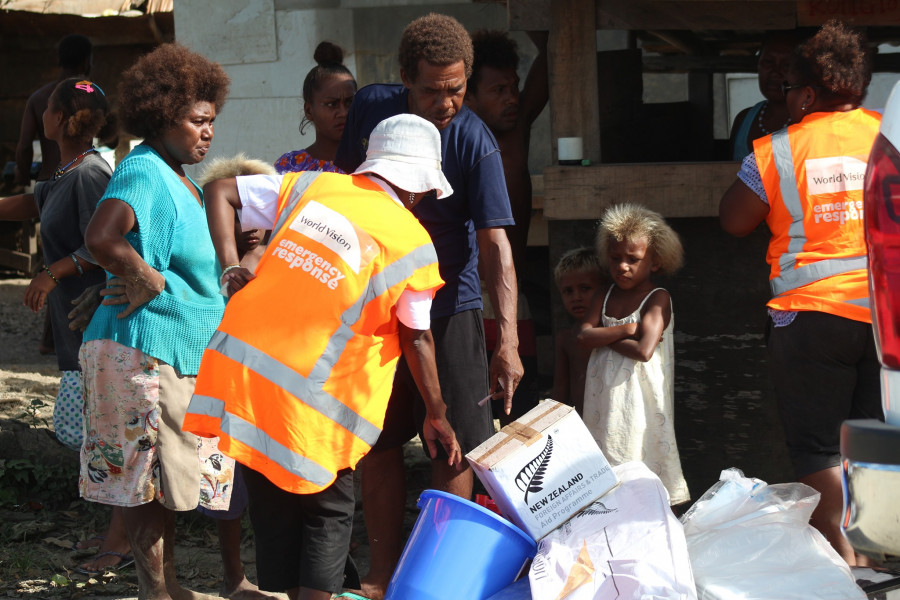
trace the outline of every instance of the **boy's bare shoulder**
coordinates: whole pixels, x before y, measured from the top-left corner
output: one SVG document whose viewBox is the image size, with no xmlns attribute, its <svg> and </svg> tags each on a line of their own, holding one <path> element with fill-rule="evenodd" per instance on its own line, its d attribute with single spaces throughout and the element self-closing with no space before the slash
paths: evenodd
<svg viewBox="0 0 900 600">
<path fill-rule="evenodd" d="M 568 352 L 576 348 L 576 339 L 580 329 L 580 323 L 574 323 L 574 324 L 561 330 L 557 334 L 557 344 Z"/>
</svg>

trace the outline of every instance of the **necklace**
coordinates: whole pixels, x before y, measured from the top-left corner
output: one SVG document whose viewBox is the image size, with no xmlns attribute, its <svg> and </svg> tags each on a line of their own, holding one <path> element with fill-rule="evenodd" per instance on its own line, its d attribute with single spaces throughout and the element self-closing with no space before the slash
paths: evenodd
<svg viewBox="0 0 900 600">
<path fill-rule="evenodd" d="M 771 132 L 765 127 L 763 123 L 763 119 L 766 109 L 768 105 L 768 101 L 765 101 L 759 112 L 757 122 L 760 130 L 764 135 L 768 135 L 773 132 Z M 782 128 L 782 129 L 786 127 L 791 123 L 791 118 L 789 114 L 787 118 Z"/>
<path fill-rule="evenodd" d="M 53 177 L 56 179 L 62 177 L 66 173 L 68 168 L 72 166 L 74 163 L 88 154 L 97 150 L 93 147 L 92 147 L 77 156 L 72 160 L 64 166 L 59 166 L 56 170 Z"/>
</svg>

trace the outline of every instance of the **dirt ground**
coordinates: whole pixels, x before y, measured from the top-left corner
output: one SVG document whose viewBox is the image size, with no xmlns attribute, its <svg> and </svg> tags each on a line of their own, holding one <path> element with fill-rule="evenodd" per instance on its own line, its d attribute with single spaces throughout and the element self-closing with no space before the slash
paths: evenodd
<svg viewBox="0 0 900 600">
<path fill-rule="evenodd" d="M 107 508 L 77 499 L 77 455 L 58 444 L 50 430 L 52 407 L 59 381 L 55 356 L 41 355 L 38 350 L 44 314 L 35 315 L 21 303 L 28 280 L 0 272 L 0 598 L 39 599 L 73 598 L 134 599 L 137 593 L 137 580 L 133 567 L 92 578 L 75 573 L 73 569 L 93 553 L 71 551 L 74 543 L 104 530 L 108 514 Z M 178 515 L 176 559 L 178 578 L 187 588 L 218 596 L 221 579 L 221 563 L 214 522 L 193 512 Z M 415 500 L 426 484 L 428 467 L 417 448 L 407 448 L 410 488 L 407 505 L 407 527 L 411 527 L 416 515 Z M 368 570 L 368 548 L 360 510 L 355 521 L 353 558 L 363 574 Z M 249 579 L 255 581 L 255 552 L 249 520 L 245 517 L 242 556 Z"/>
</svg>

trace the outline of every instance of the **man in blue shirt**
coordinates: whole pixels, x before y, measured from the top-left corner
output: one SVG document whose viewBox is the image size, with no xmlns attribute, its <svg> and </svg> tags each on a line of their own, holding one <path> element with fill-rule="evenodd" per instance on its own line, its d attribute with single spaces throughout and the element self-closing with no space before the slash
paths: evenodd
<svg viewBox="0 0 900 600">
<path fill-rule="evenodd" d="M 504 227 L 514 226 L 499 149 L 487 126 L 462 103 L 472 64 L 472 40 L 459 22 L 449 16 L 430 14 L 411 22 L 402 35 L 399 51 L 402 85 L 369 85 L 355 95 L 334 164 L 350 173 L 364 160 L 369 133 L 382 119 L 408 111 L 432 122 L 442 134 L 442 170 L 455 191 L 448 198 L 426 198 L 413 211 L 433 239 L 445 285 L 437 293 L 432 308 L 432 329 L 441 388 L 447 405 L 447 415 L 465 454 L 492 435 L 493 427 L 489 403 L 479 403 L 488 393 L 503 400 L 507 414 L 523 370 L 518 354 L 516 322 L 517 283 L 510 246 Z M 422 429 L 424 408 L 408 370 L 402 362 L 398 369 L 382 435 L 363 463 L 362 495 L 372 558 L 370 573 L 363 581 L 363 594 L 370 598 L 382 598 L 402 550 L 401 534 L 405 497 L 402 445 Z M 468 465 L 459 472 L 440 457 L 432 461 L 432 487 L 470 499 L 474 477 Z M 488 367 L 485 351 L 479 269 L 497 314 L 498 344 Z"/>
</svg>

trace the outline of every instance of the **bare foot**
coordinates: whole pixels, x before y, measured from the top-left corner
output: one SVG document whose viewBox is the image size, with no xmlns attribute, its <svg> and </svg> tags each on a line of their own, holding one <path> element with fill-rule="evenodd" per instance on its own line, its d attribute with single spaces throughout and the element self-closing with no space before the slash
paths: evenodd
<svg viewBox="0 0 900 600">
<path fill-rule="evenodd" d="M 174 589 L 168 588 L 167 585 L 167 590 L 173 600 L 220 600 L 218 597 L 200 593 L 189 590 L 180 586 Z"/>
<path fill-rule="evenodd" d="M 91 560 L 81 564 L 75 571 L 87 575 L 96 576 L 102 574 L 110 570 L 117 570 L 131 566 L 134 562 L 134 558 L 126 554 L 114 551 L 106 551 L 96 554 Z"/>
<path fill-rule="evenodd" d="M 261 591 L 258 587 L 250 582 L 244 577 L 241 582 L 236 585 L 229 591 L 223 585 L 222 597 L 232 600 L 251 600 L 280 599 L 287 600 L 288 596 L 285 594 Z"/>
<path fill-rule="evenodd" d="M 384 600 L 385 594 L 386 594 L 387 584 L 380 584 L 369 582 L 364 579 L 361 583 L 361 589 L 358 593 L 362 596 L 371 600 Z"/>
<path fill-rule="evenodd" d="M 73 550 L 80 551 L 96 548 L 100 548 L 106 539 L 105 536 L 97 534 L 85 540 L 80 540 L 73 545 Z"/>
</svg>

